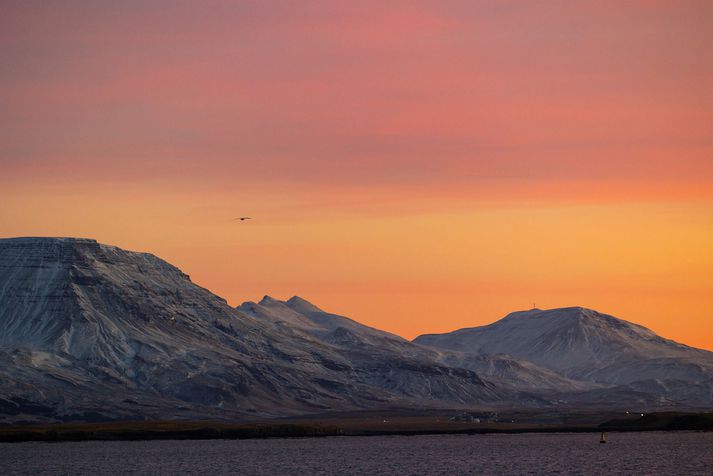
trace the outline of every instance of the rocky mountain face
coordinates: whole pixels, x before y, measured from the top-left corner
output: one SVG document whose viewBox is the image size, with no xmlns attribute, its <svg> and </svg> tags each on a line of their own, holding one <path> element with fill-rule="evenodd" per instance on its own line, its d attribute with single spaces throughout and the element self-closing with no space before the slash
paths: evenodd
<svg viewBox="0 0 713 476">
<path fill-rule="evenodd" d="M 365 326 L 345 317 L 325 312 L 297 297 L 284 302 L 266 296 L 260 303 L 245 303 L 237 308 L 241 311 L 292 330 L 306 333 L 332 346 L 354 363 L 361 363 L 376 356 L 385 361 L 397 361 L 405 356 L 421 360 L 436 361 L 447 367 L 472 370 L 508 397 L 508 404 L 545 407 L 563 405 L 586 407 L 628 408 L 647 409 L 678 406 L 705 407 L 713 402 L 710 358 L 713 353 L 688 347 L 659 337 L 648 329 L 592 310 L 577 308 L 517 312 L 490 326 L 456 331 L 450 334 L 422 336 L 411 343 L 395 335 Z"/>
<path fill-rule="evenodd" d="M 465 361 L 496 355 L 504 355 L 524 365 L 533 365 L 582 385 L 579 392 L 560 388 L 560 395 L 572 401 L 596 403 L 612 403 L 628 401 L 650 404 L 667 405 L 684 404 L 704 406 L 713 404 L 713 352 L 692 348 L 661 337 L 644 327 L 589 309 L 575 307 L 542 311 L 538 309 L 513 313 L 494 323 L 486 326 L 462 329 L 445 334 L 420 336 L 413 342 L 440 350 L 460 354 Z"/>
<path fill-rule="evenodd" d="M 625 408 L 700 407 L 713 403 L 713 353 L 685 346 L 659 337 L 645 328 L 591 310 L 574 308 L 514 313 L 492 325 L 420 337 L 413 342 L 322 310 L 297 296 L 285 301 L 268 297 L 233 308 L 221 298 L 192 283 L 185 273 L 153 255 L 131 252 L 85 239 L 55 238 L 0 239 L 0 422 L 130 419 L 245 419 L 352 410 L 435 408 L 555 407 L 561 404 Z"/>
<path fill-rule="evenodd" d="M 443 389 L 423 380 L 423 376 L 431 374 L 435 368 L 439 372 L 446 368 L 451 373 L 472 372 L 479 375 L 474 366 L 462 365 L 458 357 L 449 362 L 447 357 L 449 353 L 416 344 L 393 334 L 363 325 L 349 318 L 326 312 L 297 296 L 282 302 L 266 295 L 259 303 L 246 302 L 236 308 L 240 311 L 299 335 L 306 335 L 328 346 L 357 368 L 365 370 L 365 378 L 372 379 L 374 384 L 391 388 L 410 394 L 418 394 L 426 391 L 441 394 Z M 519 388 L 497 385 L 490 378 L 484 379 L 479 376 L 484 386 L 476 400 L 468 400 L 473 404 L 496 404 L 504 401 L 543 404 L 536 392 L 523 391 Z M 407 368 L 410 372 L 405 376 L 401 374 Z M 384 362 L 389 363 L 385 372 Z"/>
<path fill-rule="evenodd" d="M 5 421 L 40 420 L 81 420 L 127 418 L 243 418 L 300 414 L 334 410 L 470 405 L 476 402 L 497 402 L 510 397 L 472 370 L 450 367 L 435 359 L 433 351 L 414 351 L 417 346 L 395 336 L 354 332 L 355 322 L 327 315 L 305 301 L 295 298 L 283 304 L 266 298 L 262 303 L 231 308 L 224 300 L 191 282 L 188 276 L 175 267 L 150 254 L 131 252 L 85 239 L 21 238 L 0 240 L 0 412 Z M 360 353 L 356 343 L 351 353 L 344 352 L 346 343 L 374 340 L 373 349 L 382 338 L 402 347 L 404 352 Z"/>
<path fill-rule="evenodd" d="M 239 306 L 238 310 L 295 331 L 304 332 L 337 349 L 352 362 L 365 363 L 377 356 L 380 360 L 397 362 L 407 358 L 422 361 L 438 362 L 447 367 L 472 370 L 496 386 L 502 394 L 506 394 L 510 400 L 522 404 L 533 404 L 540 405 L 547 402 L 541 395 L 547 396 L 553 390 L 562 391 L 596 387 L 582 382 L 575 382 L 531 363 L 517 361 L 505 355 L 490 355 L 453 352 L 416 344 L 390 333 L 366 326 L 346 317 L 325 312 L 297 296 L 283 302 L 267 296 L 259 303 L 248 302 Z"/>
</svg>

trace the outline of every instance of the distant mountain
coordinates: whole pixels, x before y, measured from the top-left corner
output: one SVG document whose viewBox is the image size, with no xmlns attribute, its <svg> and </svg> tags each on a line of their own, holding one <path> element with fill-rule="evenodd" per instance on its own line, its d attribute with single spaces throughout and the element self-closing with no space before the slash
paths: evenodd
<svg viewBox="0 0 713 476">
<path fill-rule="evenodd" d="M 351 361 L 365 364 L 375 358 L 396 363 L 406 357 L 423 361 L 436 361 L 445 366 L 472 370 L 497 385 L 500 390 L 510 390 L 510 398 L 521 403 L 532 403 L 542 393 L 548 394 L 554 391 L 573 391 L 597 387 L 590 384 L 570 380 L 556 373 L 528 362 L 520 362 L 504 355 L 487 355 L 445 351 L 413 343 L 396 335 L 361 324 L 349 318 L 326 312 L 297 296 L 283 302 L 267 296 L 259 303 L 249 302 L 240 305 L 237 309 L 258 318 L 270 321 L 289 329 L 306 333 L 337 349 Z M 542 404 L 544 400 L 536 402 Z"/>
<path fill-rule="evenodd" d="M 127 418 L 239 418 L 291 415 L 336 410 L 470 405 L 479 402 L 498 402 L 510 397 L 471 370 L 448 367 L 436 359 L 432 350 L 420 351 L 408 341 L 374 330 L 366 332 L 353 321 L 324 313 L 297 297 L 283 304 L 271 299 L 233 309 L 223 299 L 192 283 L 186 273 L 150 254 L 131 252 L 85 239 L 57 238 L 0 239 L 0 421 L 34 420 L 81 420 Z M 371 341 L 371 351 L 388 341 L 385 352 L 360 352 L 360 341 Z"/>
<path fill-rule="evenodd" d="M 337 411 L 442 408 L 555 407 L 559 405 L 645 408 L 710 406 L 713 399 L 713 353 L 691 348 L 659 337 L 643 327 L 583 308 L 517 312 L 491 325 L 440 335 L 421 336 L 414 342 L 325 311 L 297 296 L 283 302 L 267 296 L 259 302 L 247 302 L 233 309 L 225 300 L 198 286 L 181 270 L 150 254 L 132 252 L 81 238 L 14 238 L 0 241 L 0 423 L 28 421 L 76 421 L 122 419 L 221 419 L 240 420 Z"/>
<path fill-rule="evenodd" d="M 605 401 L 616 392 L 622 398 L 622 393 L 637 394 L 640 400 L 666 404 L 683 403 L 704 405 L 713 403 L 713 352 L 692 348 L 658 336 L 647 328 L 592 310 L 579 307 L 545 310 L 536 309 L 513 313 L 490 325 L 463 329 L 444 334 L 421 335 L 413 342 L 444 351 L 461 353 L 467 356 L 506 355 L 523 363 L 530 363 L 553 372 L 567 379 L 598 385 L 597 389 L 585 394 L 575 395 L 568 393 L 568 398 L 580 401 Z"/>
<path fill-rule="evenodd" d="M 370 378 L 377 378 L 377 385 L 395 387 L 410 394 L 418 391 L 439 392 L 438 388 L 422 380 L 405 379 L 400 376 L 401 370 L 418 365 L 421 372 L 427 374 L 431 372 L 427 367 L 435 366 L 449 368 L 451 372 L 461 372 L 465 369 L 487 376 L 486 387 L 481 394 L 485 398 L 492 391 L 494 399 L 489 400 L 471 401 L 470 403 L 497 403 L 499 397 L 511 403 L 531 405 L 541 405 L 547 402 L 540 398 L 537 391 L 550 388 L 535 376 L 538 370 L 523 368 L 518 375 L 536 383 L 532 385 L 510 385 L 512 379 L 503 379 L 488 367 L 498 367 L 495 359 L 485 358 L 489 364 L 474 365 L 460 354 L 445 352 L 416 344 L 393 334 L 361 324 L 349 318 L 326 312 L 297 296 L 282 302 L 266 295 L 259 303 L 247 302 L 237 307 L 240 311 L 295 333 L 306 334 L 332 348 L 355 366 L 362 369 L 377 369 L 383 366 L 382 362 L 389 362 L 392 368 L 388 371 L 379 371 Z M 567 387 L 562 377 L 552 374 L 563 389 L 576 390 L 579 386 Z M 500 371 L 510 376 L 511 372 Z"/>
<path fill-rule="evenodd" d="M 259 319 L 272 322 L 281 327 L 307 334 L 323 342 L 342 348 L 355 349 L 377 347 L 377 351 L 395 352 L 402 356 L 406 355 L 426 359 L 433 359 L 439 354 L 430 349 L 416 345 L 409 341 L 393 334 L 360 324 L 352 319 L 323 311 L 314 305 L 299 297 L 295 296 L 283 302 L 266 295 L 259 303 L 247 302 L 237 307 L 238 310 Z"/>
</svg>

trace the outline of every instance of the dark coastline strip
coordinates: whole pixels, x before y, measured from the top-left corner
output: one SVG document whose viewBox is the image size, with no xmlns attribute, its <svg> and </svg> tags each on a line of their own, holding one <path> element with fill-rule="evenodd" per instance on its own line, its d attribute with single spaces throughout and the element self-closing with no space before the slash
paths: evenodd
<svg viewBox="0 0 713 476">
<path fill-rule="evenodd" d="M 331 436 L 340 435 L 340 429 L 333 427 L 328 427 L 293 425 L 271 425 L 224 427 L 211 427 L 164 429 L 156 429 L 146 428 L 144 424 L 141 428 L 130 428 L 112 429 L 110 425 L 102 425 L 108 428 L 93 429 L 89 426 L 80 429 L 66 428 L 59 426 L 40 429 L 20 428 L 0 429 L 0 442 L 13 442 L 36 441 L 54 442 L 75 441 L 137 441 L 142 440 L 237 439 L 307 437 Z"/>
<path fill-rule="evenodd" d="M 347 430 L 333 426 L 311 426 L 287 424 L 281 425 L 266 425 L 205 427 L 184 429 L 178 428 L 172 429 L 129 428 L 113 429 L 109 427 L 94 430 L 89 426 L 80 429 L 64 428 L 60 425 L 41 429 L 34 429 L 18 427 L 0 429 L 0 442 L 4 443 L 38 441 L 43 442 L 116 441 L 167 440 L 249 439 L 322 437 L 333 436 L 392 436 L 445 435 L 512 434 L 533 433 L 579 433 L 620 432 L 683 431 L 713 431 L 713 426 L 670 427 L 666 426 L 651 427 L 627 425 L 613 425 L 608 423 L 596 426 L 567 426 L 508 428 L 429 429 L 393 430 L 351 429 Z"/>
</svg>

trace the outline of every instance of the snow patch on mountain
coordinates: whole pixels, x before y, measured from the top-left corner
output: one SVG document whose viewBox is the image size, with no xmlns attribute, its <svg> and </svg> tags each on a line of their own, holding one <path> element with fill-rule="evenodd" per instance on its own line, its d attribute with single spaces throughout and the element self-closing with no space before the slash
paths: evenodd
<svg viewBox="0 0 713 476">
<path fill-rule="evenodd" d="M 500 401 L 507 396 L 470 370 L 449 368 L 436 360 L 405 353 L 396 359 L 392 353 L 366 352 L 357 346 L 346 352 L 346 331 L 354 330 L 355 321 L 326 314 L 305 301 L 294 299 L 287 304 L 268 297 L 233 310 L 223 299 L 192 283 L 184 272 L 151 254 L 131 252 L 85 239 L 25 238 L 0 240 L 0 381 L 0 410 L 10 421 L 23 418 L 70 419 L 147 418 L 246 418 L 368 408 L 424 406 L 456 406 L 485 401 Z M 394 337 L 401 345 L 417 347 L 407 341 Z M 333 335 L 333 342 L 315 337 Z M 293 310 L 290 306 L 310 314 L 306 315 Z"/>
<path fill-rule="evenodd" d="M 601 387 L 624 386 L 641 391 L 646 387 L 635 383 L 647 380 L 663 382 L 687 382 L 691 385 L 701 385 L 705 387 L 713 376 L 713 353 L 681 344 L 661 337 L 645 327 L 580 306 L 548 310 L 535 309 L 513 313 L 490 325 L 462 329 L 444 334 L 420 335 L 414 342 L 444 351 L 459 352 L 477 356 L 503 354 L 522 362 L 528 362 L 571 380 L 597 384 Z M 666 392 L 666 398 L 677 402 L 675 393 Z M 690 403 L 690 399 L 682 397 L 678 400 Z"/>
</svg>

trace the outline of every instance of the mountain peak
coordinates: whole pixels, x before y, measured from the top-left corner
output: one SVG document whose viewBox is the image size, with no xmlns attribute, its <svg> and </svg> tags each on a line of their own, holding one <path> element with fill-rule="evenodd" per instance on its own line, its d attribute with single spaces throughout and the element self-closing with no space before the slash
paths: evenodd
<svg viewBox="0 0 713 476">
<path fill-rule="evenodd" d="M 517 311 L 511 313 L 497 322 L 506 322 L 514 320 L 532 319 L 539 320 L 562 320 L 563 322 L 576 320 L 579 322 L 584 322 L 589 319 L 601 319 L 610 323 L 625 322 L 620 319 L 604 314 L 592 309 L 580 306 L 567 307 L 548 309 L 542 309 L 534 308 L 529 310 Z"/>
<path fill-rule="evenodd" d="M 269 306 L 277 304 L 282 304 L 282 301 L 279 300 L 268 295 L 264 295 L 263 297 L 258 304 L 262 306 Z"/>
<path fill-rule="evenodd" d="M 531 308 L 533 309 L 519 311 L 515 311 L 508 314 L 503 318 L 501 320 L 517 319 L 530 317 L 538 314 L 542 312 L 542 310 L 538 308 Z"/>
<path fill-rule="evenodd" d="M 287 306 L 296 311 L 301 313 L 310 312 L 324 312 L 324 311 L 308 301 L 298 296 L 294 296 L 284 303 L 287 305 Z"/>
<path fill-rule="evenodd" d="M 670 359 L 690 356 L 689 349 L 677 343 L 663 339 L 647 328 L 591 309 L 577 306 L 556 309 L 521 311 L 510 314 L 504 318 L 489 325 L 458 330 L 445 334 L 424 335 L 417 338 L 415 342 L 445 350 L 490 354 L 507 354 L 517 359 L 522 359 L 560 373 L 569 378 L 594 378 L 608 382 L 616 382 L 637 376 L 636 370 L 628 374 L 623 369 L 627 363 L 642 362 L 647 359 Z"/>
</svg>

